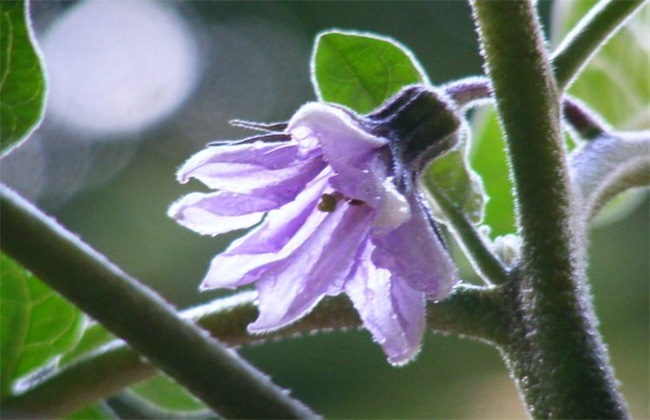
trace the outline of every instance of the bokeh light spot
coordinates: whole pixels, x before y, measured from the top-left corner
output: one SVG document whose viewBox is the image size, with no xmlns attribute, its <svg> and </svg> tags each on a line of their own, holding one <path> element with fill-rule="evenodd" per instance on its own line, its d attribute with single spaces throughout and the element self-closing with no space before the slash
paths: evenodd
<svg viewBox="0 0 650 420">
<path fill-rule="evenodd" d="M 99 134 L 119 134 L 141 130 L 171 114 L 187 97 L 197 81 L 198 57 L 196 44 L 190 29 L 179 14 L 167 5 L 156 2 L 114 2 L 90 0 L 76 6 L 54 23 L 42 39 L 42 47 L 50 80 L 48 104 L 50 115 L 67 124 Z"/>
</svg>

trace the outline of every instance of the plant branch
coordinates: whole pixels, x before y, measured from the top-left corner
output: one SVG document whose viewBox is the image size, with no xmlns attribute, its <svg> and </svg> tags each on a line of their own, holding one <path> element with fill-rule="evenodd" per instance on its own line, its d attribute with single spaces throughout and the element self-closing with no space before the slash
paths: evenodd
<svg viewBox="0 0 650 420">
<path fill-rule="evenodd" d="M 570 159 L 571 176 L 575 189 L 579 194 L 581 209 L 581 213 L 587 219 L 595 215 L 607 202 L 620 193 L 630 188 L 648 186 L 650 182 L 650 130 L 636 132 L 615 132 L 605 133 L 590 142 L 584 144 L 573 152 Z"/>
<path fill-rule="evenodd" d="M 555 76 L 560 90 L 566 89 L 589 60 L 625 22 L 630 16 L 644 4 L 647 0 L 600 0 L 567 35 L 554 52 L 552 58 L 555 69 Z"/>
<path fill-rule="evenodd" d="M 0 186 L 0 196 L 2 228 L 0 242 L 2 250 L 19 262 L 54 289 L 128 343 L 221 415 L 232 417 L 297 418 L 314 417 L 313 413 L 301 404 L 285 395 L 281 389 L 271 383 L 269 379 L 205 334 L 200 329 L 178 317 L 174 309 L 151 291 L 129 276 L 22 198 L 4 186 Z M 30 414 L 40 416 L 36 411 Z"/>
<path fill-rule="evenodd" d="M 488 1 L 472 0 L 472 5 L 488 72 L 492 80 L 497 110 L 505 135 L 517 202 L 517 220 L 522 241 L 522 254 L 519 266 L 511 273 L 510 294 L 510 344 L 505 352 L 511 370 L 533 416 L 545 418 L 625 418 L 627 413 L 598 331 L 586 283 L 586 233 L 571 212 L 573 207 L 567 164 L 561 137 L 559 92 L 551 68 L 533 1 Z"/>
<path fill-rule="evenodd" d="M 469 260 L 477 274 L 483 278 L 489 284 L 502 284 L 508 280 L 507 269 L 484 241 L 464 212 L 449 199 L 445 193 L 436 183 L 434 177 L 425 176 L 420 179 L 424 186 L 422 190 L 429 194 L 435 202 L 437 207 L 443 212 L 447 220 L 446 224 L 449 229 Z"/>
<path fill-rule="evenodd" d="M 39 413 L 47 417 L 59 417 L 75 411 L 95 401 L 109 397 L 123 389 L 156 374 L 156 368 L 121 340 L 116 340 L 81 357 L 50 376 L 44 378 L 20 394 L 4 400 L 2 408 L 32 414 Z M 184 311 L 181 315 L 184 319 L 194 322 L 209 331 L 212 336 L 231 346 L 238 346 L 325 330 L 358 328 L 361 324 L 358 315 L 347 298 L 341 295 L 323 300 L 314 311 L 298 322 L 286 328 L 263 335 L 251 335 L 247 333 L 246 326 L 255 320 L 258 314 L 255 302 L 256 292 L 244 292 Z M 446 300 L 428 305 L 427 323 L 432 331 L 451 332 L 489 342 L 498 346 L 505 342 L 505 331 L 500 330 L 498 319 L 502 318 L 502 306 L 493 290 L 467 286 L 458 288 Z M 67 398 L 59 398 L 62 393 Z"/>
<path fill-rule="evenodd" d="M 578 136 L 582 139 L 588 141 L 593 140 L 603 135 L 606 131 L 610 131 L 608 125 L 592 112 L 580 101 L 570 97 L 565 97 L 563 104 L 563 114 L 565 119 L 570 125 Z"/>
</svg>

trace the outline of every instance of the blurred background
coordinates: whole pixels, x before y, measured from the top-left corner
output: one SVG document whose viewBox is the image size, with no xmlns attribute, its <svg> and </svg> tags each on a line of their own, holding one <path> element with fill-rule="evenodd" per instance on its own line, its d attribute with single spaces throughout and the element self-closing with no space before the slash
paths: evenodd
<svg viewBox="0 0 650 420">
<path fill-rule="evenodd" d="M 319 31 L 335 28 L 369 31 L 395 38 L 413 50 L 434 84 L 482 73 L 482 64 L 468 6 L 464 1 L 344 2 L 184 2 L 50 1 L 32 3 L 32 18 L 50 79 L 48 103 L 43 123 L 24 144 L 2 160 L 1 179 L 59 219 L 66 226 L 137 278 L 144 281 L 181 309 L 216 298 L 221 292 L 198 293 L 198 286 L 212 257 L 243 232 L 217 237 L 202 237 L 180 227 L 165 215 L 169 205 L 183 194 L 202 188 L 197 183 L 181 186 L 175 180 L 175 169 L 212 139 L 237 139 L 249 134 L 228 124 L 228 120 L 286 121 L 301 104 L 316 99 L 310 81 L 309 65 L 312 41 Z M 521 418 L 527 416 L 497 352 L 481 343 L 428 333 L 418 359 L 403 368 L 392 368 L 366 331 L 347 331 L 272 342 L 240 350 L 242 355 L 323 415 L 330 418 Z M 601 326 L 619 379 L 636 418 L 650 418 L 649 227 L 650 212 L 647 195 L 638 195 L 623 217 L 614 218 L 592 230 L 590 276 Z M 539 5 L 548 32 L 551 18 L 559 19 L 552 2 L 541 1 Z M 480 153 L 501 153 L 501 143 L 496 139 Z M 647 116 L 629 124 L 650 128 Z M 463 270 L 465 279 L 475 282 L 470 271 Z"/>
</svg>

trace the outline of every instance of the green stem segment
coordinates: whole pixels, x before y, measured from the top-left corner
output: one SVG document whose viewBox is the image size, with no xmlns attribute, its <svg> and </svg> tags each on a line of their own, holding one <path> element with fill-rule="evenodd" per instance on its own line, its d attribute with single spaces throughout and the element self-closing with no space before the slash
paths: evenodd
<svg viewBox="0 0 650 420">
<path fill-rule="evenodd" d="M 421 189 L 427 192 L 445 215 L 447 220 L 446 224 L 449 229 L 469 260 L 477 274 L 488 284 L 504 284 L 508 279 L 508 275 L 506 267 L 502 264 L 498 257 L 493 253 L 463 211 L 450 200 L 445 193 L 436 183 L 434 177 L 424 176 L 421 181 L 425 187 Z"/>
<path fill-rule="evenodd" d="M 568 87 L 583 67 L 608 38 L 618 30 L 628 17 L 644 4 L 647 0 L 601 0 L 572 30 L 565 38 L 553 54 L 552 59 L 555 69 L 555 75 L 559 88 L 563 90 Z"/>
<path fill-rule="evenodd" d="M 64 367 L 55 374 L 32 386 L 21 394 L 8 398 L 2 402 L 3 410 L 19 412 L 29 416 L 62 417 L 98 400 L 106 398 L 133 384 L 146 379 L 156 373 L 156 368 L 145 360 L 134 350 L 121 342 L 114 342 L 109 345 L 86 355 Z M 259 315 L 254 302 L 256 296 L 255 292 L 245 292 L 188 310 L 181 314 L 184 319 L 194 322 L 228 345 L 236 346 L 328 329 L 346 329 L 359 327 L 361 323 L 357 314 L 347 298 L 340 296 L 326 299 L 309 315 L 287 328 L 261 336 L 248 334 L 246 328 Z M 448 299 L 428 306 L 428 324 L 433 331 L 452 332 L 481 339 L 499 346 L 505 341 L 505 331 L 500 330 L 498 319 L 502 318 L 502 305 L 493 290 L 469 286 L 458 288 Z"/>
<path fill-rule="evenodd" d="M 0 196 L 2 228 L 0 242 L 3 251 L 26 267 L 55 290 L 75 304 L 166 372 L 221 415 L 230 417 L 283 418 L 310 418 L 315 415 L 300 403 L 286 396 L 282 390 L 271 383 L 269 379 L 205 334 L 197 327 L 188 323 L 177 316 L 174 309 L 151 291 L 120 270 L 91 248 L 63 229 L 53 220 L 7 188 L 0 185 Z"/>
<path fill-rule="evenodd" d="M 497 108 L 505 133 L 518 205 L 517 221 L 523 244 L 521 264 L 511 275 L 508 291 L 510 298 L 510 343 L 504 353 L 513 375 L 533 416 L 543 418 L 624 418 L 628 416 L 598 331 L 586 284 L 586 243 L 584 227 L 571 215 L 572 205 L 566 159 L 561 141 L 559 96 L 534 7 L 533 1 L 487 1 L 473 0 L 472 4 L 489 75 L 492 79 Z"/>
</svg>

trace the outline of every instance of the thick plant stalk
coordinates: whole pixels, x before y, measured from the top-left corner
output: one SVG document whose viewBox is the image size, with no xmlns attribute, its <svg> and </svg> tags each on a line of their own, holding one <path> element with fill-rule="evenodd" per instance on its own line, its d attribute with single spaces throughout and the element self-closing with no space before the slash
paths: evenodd
<svg viewBox="0 0 650 420">
<path fill-rule="evenodd" d="M 0 184 L 0 200 L 2 211 L 1 249 L 32 272 L 58 292 L 101 323 L 112 332 L 126 341 L 221 415 L 232 417 L 294 418 L 310 418 L 315 415 L 299 402 L 290 398 L 265 376 L 196 327 L 178 317 L 174 309 L 151 291 L 126 274 L 9 189 Z M 8 413 L 4 415 L 21 416 L 20 412 Z M 41 413 L 31 413 L 31 416 L 42 417 Z"/>
<path fill-rule="evenodd" d="M 508 365 L 532 415 L 539 418 L 624 418 L 628 416 L 608 359 L 604 345 L 596 327 L 596 321 L 586 283 L 586 243 L 584 227 L 572 213 L 574 206 L 565 156 L 561 140 L 559 95 L 532 1 L 476 1 L 472 4 L 489 75 L 492 81 L 499 116 L 505 132 L 518 206 L 517 220 L 522 243 L 522 255 L 519 266 L 513 271 L 505 292 L 510 296 L 510 344 L 505 351 Z"/>
</svg>

